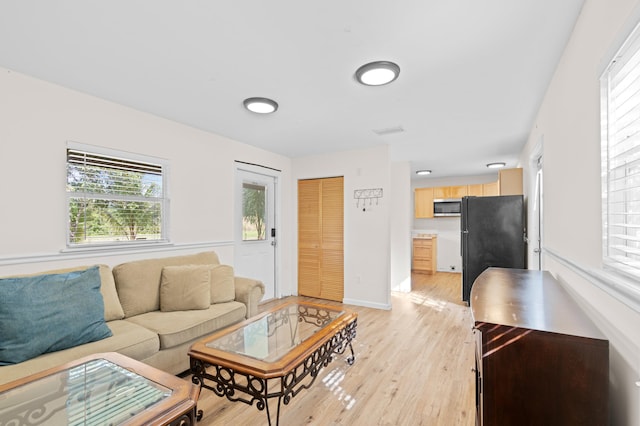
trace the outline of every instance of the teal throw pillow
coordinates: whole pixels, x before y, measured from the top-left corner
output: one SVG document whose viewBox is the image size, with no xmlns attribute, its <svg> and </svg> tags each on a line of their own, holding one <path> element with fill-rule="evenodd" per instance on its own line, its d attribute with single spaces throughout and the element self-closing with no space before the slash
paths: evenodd
<svg viewBox="0 0 640 426">
<path fill-rule="evenodd" d="M 104 304 L 100 289 L 100 282 L 99 268 L 96 266 L 88 269 L 59 274 L 42 275 L 26 277 L 0 279 L 0 365 L 15 364 L 38 356 L 44 353 L 52 352 L 103 339 L 113 335 L 104 320 Z"/>
</svg>

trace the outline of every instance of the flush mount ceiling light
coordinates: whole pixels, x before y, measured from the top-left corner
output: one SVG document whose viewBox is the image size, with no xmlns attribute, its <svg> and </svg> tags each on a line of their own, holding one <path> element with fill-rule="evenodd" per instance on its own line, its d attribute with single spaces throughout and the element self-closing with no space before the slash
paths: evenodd
<svg viewBox="0 0 640 426">
<path fill-rule="evenodd" d="M 419 175 L 428 175 L 432 173 L 432 171 L 430 170 L 420 170 L 416 171 L 416 174 Z"/>
<path fill-rule="evenodd" d="M 505 167 L 506 164 L 503 162 L 497 162 L 493 163 L 490 163 L 485 166 L 488 168 L 500 168 Z"/>
<path fill-rule="evenodd" d="M 261 97 L 252 97 L 244 100 L 243 103 L 246 109 L 252 112 L 260 114 L 267 114 L 275 112 L 278 108 L 278 103 L 270 99 Z"/>
<path fill-rule="evenodd" d="M 356 80 L 362 84 L 372 86 L 378 86 L 387 84 L 395 80 L 398 76 L 400 72 L 400 69 L 398 65 L 392 62 L 386 61 L 376 61 L 364 65 L 359 68 L 358 69 L 355 74 Z"/>
</svg>

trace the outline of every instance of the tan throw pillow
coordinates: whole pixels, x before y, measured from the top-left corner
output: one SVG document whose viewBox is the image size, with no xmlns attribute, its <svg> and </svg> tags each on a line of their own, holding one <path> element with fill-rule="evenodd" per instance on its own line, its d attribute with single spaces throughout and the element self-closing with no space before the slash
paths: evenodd
<svg viewBox="0 0 640 426">
<path fill-rule="evenodd" d="M 228 302 L 235 300 L 235 293 L 234 272 L 232 266 L 219 264 L 219 265 L 210 266 L 210 276 L 211 284 L 210 288 L 211 298 L 211 304 Z"/>
<path fill-rule="evenodd" d="M 210 305 L 210 266 L 204 265 L 183 265 L 181 266 L 167 266 L 162 269 L 160 292 L 160 307 L 161 311 L 175 311 L 208 309 Z"/>
<path fill-rule="evenodd" d="M 214 251 L 190 255 L 162 257 L 126 262 L 113 267 L 112 269 L 118 296 L 126 318 L 160 309 L 160 284 L 163 267 L 170 266 L 195 265 L 207 265 L 219 263 L 218 257 Z"/>
</svg>

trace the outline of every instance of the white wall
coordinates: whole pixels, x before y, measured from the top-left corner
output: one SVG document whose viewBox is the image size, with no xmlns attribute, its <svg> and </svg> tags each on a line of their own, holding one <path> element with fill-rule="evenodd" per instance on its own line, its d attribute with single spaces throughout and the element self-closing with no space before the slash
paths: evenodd
<svg viewBox="0 0 640 426">
<path fill-rule="evenodd" d="M 414 188 L 466 185 L 478 184 L 496 182 L 498 179 L 498 173 L 494 171 L 483 175 L 440 178 L 423 178 L 414 180 L 411 185 L 412 191 L 412 196 L 411 209 L 413 220 L 413 228 L 415 232 L 434 232 L 438 234 L 437 245 L 437 270 L 448 272 L 462 272 L 462 259 L 460 251 L 460 217 L 441 217 L 429 219 L 418 219 L 413 215 L 414 203 L 413 192 Z"/>
<path fill-rule="evenodd" d="M 287 183 L 282 189 L 282 224 L 291 224 L 290 159 L 218 136 L 7 70 L 0 68 L 0 193 L 2 205 L 0 212 L 0 275 L 39 271 L 71 265 L 102 263 L 113 265 L 131 259 L 173 255 L 215 249 L 224 263 L 233 264 L 234 212 L 234 160 L 256 163 L 282 170 L 282 180 Z M 67 141 L 71 141 L 167 159 L 170 164 L 169 186 L 170 196 L 170 235 L 173 246 L 160 251 L 128 251 L 70 254 L 61 252 L 65 247 L 67 215 L 65 194 Z M 280 241 L 283 253 L 281 267 L 284 288 L 291 288 L 291 229 L 284 228 Z"/>
<path fill-rule="evenodd" d="M 0 211 L 0 276 L 28 272 L 34 272 L 81 264 L 104 263 L 112 266 L 129 260 L 189 253 L 212 249 L 216 250 L 224 263 L 233 264 L 234 212 L 234 159 L 281 169 L 280 283 L 284 296 L 297 292 L 296 246 L 296 179 L 341 175 L 345 176 L 345 302 L 388 309 L 390 305 L 390 233 L 391 165 L 387 147 L 295 160 L 295 176 L 292 172 L 292 160 L 233 140 L 186 126 L 5 69 L 0 68 L 0 185 L 3 207 Z M 65 230 L 67 217 L 65 195 L 67 140 L 75 142 L 167 159 L 170 164 L 169 187 L 171 203 L 170 214 L 170 234 L 173 245 L 164 249 L 69 253 L 65 251 Z M 352 191 L 365 188 L 383 188 L 384 197 L 364 212 L 356 207 Z M 401 186 L 407 171 L 399 166 L 395 187 Z M 406 274 L 402 265 L 409 261 L 398 255 L 398 277 Z M 401 202 L 408 195 L 398 192 Z M 409 208 L 406 204 L 401 211 L 407 214 Z"/>
<path fill-rule="evenodd" d="M 387 146 L 383 146 L 370 149 L 350 151 L 293 159 L 293 186 L 297 187 L 297 180 L 338 176 L 344 176 L 344 303 L 387 309 L 391 308 L 390 301 L 390 249 L 391 163 Z M 361 203 L 357 208 L 354 196 L 355 189 L 383 188 L 383 198 L 371 206 L 367 203 L 365 212 Z M 297 189 L 294 192 L 294 206 L 297 206 Z"/>
<path fill-rule="evenodd" d="M 587 0 L 542 104 L 520 160 L 525 168 L 525 177 L 530 175 L 530 153 L 540 141 L 544 140 L 543 268 L 550 270 L 578 301 L 610 340 L 610 401 L 612 425 L 640 425 L 640 390 L 634 383 L 640 379 L 640 314 L 606 291 L 597 278 L 597 273 L 602 271 L 601 191 L 600 176 L 600 112 L 599 77 L 604 65 L 609 61 L 623 37 L 640 18 L 639 2 L 635 0 Z M 524 185 L 530 191 L 531 185 Z"/>
<path fill-rule="evenodd" d="M 410 180 L 411 168 L 409 162 L 393 162 L 391 166 L 390 223 L 390 230 L 391 242 L 390 250 L 391 260 L 390 269 L 391 280 L 390 284 L 393 291 L 407 292 L 411 290 L 411 230 L 413 214 L 412 205 L 413 194 Z"/>
</svg>

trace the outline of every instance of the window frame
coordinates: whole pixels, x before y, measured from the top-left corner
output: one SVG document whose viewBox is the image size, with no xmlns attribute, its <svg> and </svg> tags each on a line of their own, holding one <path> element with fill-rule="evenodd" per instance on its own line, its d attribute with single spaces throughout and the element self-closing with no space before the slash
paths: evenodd
<svg viewBox="0 0 640 426">
<path fill-rule="evenodd" d="M 640 259 L 628 263 L 624 262 L 620 256 L 614 257 L 611 253 L 615 251 L 624 251 L 630 254 L 638 248 L 632 247 L 633 237 L 627 236 L 623 245 L 624 249 L 617 248 L 611 239 L 623 239 L 612 233 L 610 219 L 615 202 L 611 196 L 615 180 L 621 178 L 614 176 L 621 166 L 611 165 L 615 160 L 615 155 L 609 153 L 625 142 L 612 142 L 620 132 L 613 134 L 612 130 L 627 118 L 612 119 L 613 113 L 612 100 L 619 100 L 627 96 L 628 92 L 623 90 L 624 95 L 619 93 L 613 96 L 612 92 L 616 89 L 624 86 L 622 82 L 627 83 L 626 76 L 636 75 L 636 82 L 640 73 L 640 27 L 636 26 L 610 61 L 600 78 L 601 102 L 601 161 L 602 191 L 602 258 L 604 270 L 635 280 L 640 279 L 640 265 L 630 265 L 629 263 L 638 263 Z M 640 218 L 640 212 L 634 214 L 629 205 L 635 201 L 624 199 L 624 209 L 621 214 L 626 216 L 630 213 Z M 640 136 L 636 136 L 639 141 L 634 141 L 631 149 L 640 149 Z M 640 93 L 632 92 L 628 97 L 639 98 L 638 105 L 640 105 Z M 622 167 L 625 169 L 624 180 L 629 177 L 626 173 L 629 166 L 626 161 Z M 623 191 L 633 189 L 632 185 L 625 183 L 622 187 Z M 614 85 L 610 81 L 618 79 L 622 73 L 623 78 Z M 632 63 L 632 71 L 626 71 L 625 66 Z M 632 120 L 640 126 L 640 116 Z M 625 141 L 630 140 L 632 136 L 628 135 Z M 629 155 L 629 149 L 622 155 Z"/>
<path fill-rule="evenodd" d="M 168 183 L 169 179 L 169 161 L 162 158 L 111 149 L 107 148 L 67 141 L 64 152 L 65 176 L 65 251 L 87 251 L 105 249 L 120 249 L 135 248 L 164 245 L 170 244 L 169 221 L 170 203 Z M 83 243 L 72 243 L 69 218 L 70 202 L 76 193 L 67 190 L 68 163 L 67 150 L 76 150 L 100 156 L 116 157 L 128 161 L 154 164 L 161 167 L 162 193 L 160 197 L 153 200 L 160 202 L 160 238 L 153 240 L 130 240 Z M 115 195 L 113 199 L 127 199 L 127 196 Z M 98 198 L 112 199 L 107 196 Z M 137 197 L 131 197 L 132 200 Z"/>
</svg>

